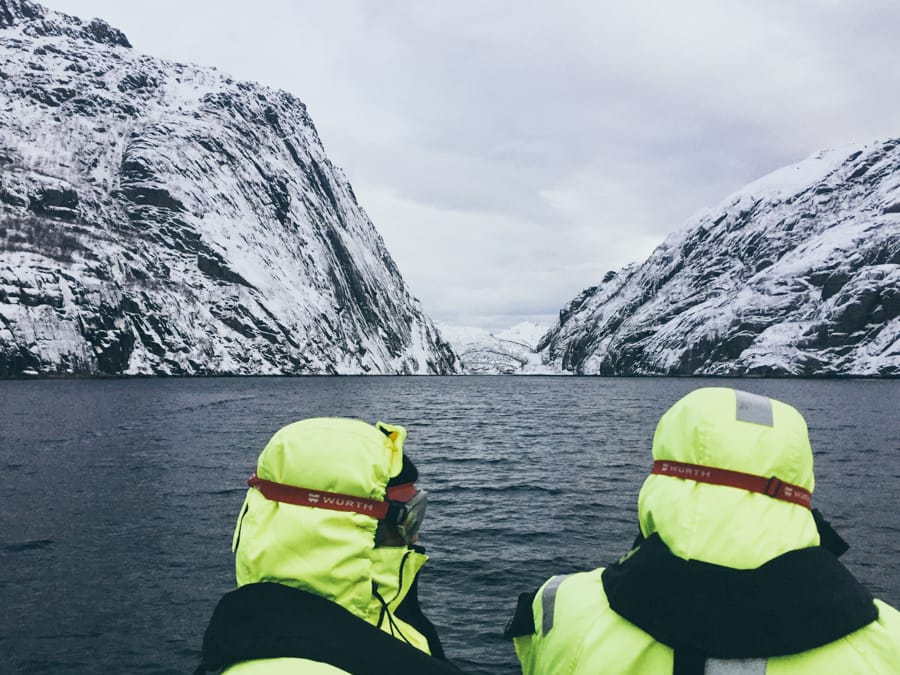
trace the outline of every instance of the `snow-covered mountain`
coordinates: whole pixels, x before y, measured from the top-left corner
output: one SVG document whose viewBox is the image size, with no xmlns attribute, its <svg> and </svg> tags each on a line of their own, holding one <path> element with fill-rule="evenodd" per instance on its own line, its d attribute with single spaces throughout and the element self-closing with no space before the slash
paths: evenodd
<svg viewBox="0 0 900 675">
<path fill-rule="evenodd" d="M 485 375 L 506 374 L 566 374 L 558 367 L 548 366 L 542 363 L 541 357 L 536 348 L 549 326 L 526 321 L 502 331 L 494 332 L 474 327 L 456 326 L 438 322 L 438 329 L 460 357 L 463 372 L 467 374 Z"/>
<path fill-rule="evenodd" d="M 98 19 L 87 23 L 25 0 L 0 0 L 0 376 L 30 373 L 218 374 L 307 373 L 457 373 L 458 359 L 410 293 L 376 229 L 357 202 L 346 176 L 329 161 L 304 104 L 288 93 L 233 79 L 217 70 L 167 62 L 133 52 L 125 35 Z"/>
<path fill-rule="evenodd" d="M 538 345 L 546 362 L 579 374 L 843 375 L 900 376 L 900 139 L 858 147 L 818 153 L 798 164 L 783 168 L 747 186 L 666 239 L 645 262 L 608 273 L 600 284 L 584 291 L 560 311 L 560 320 Z"/>
</svg>

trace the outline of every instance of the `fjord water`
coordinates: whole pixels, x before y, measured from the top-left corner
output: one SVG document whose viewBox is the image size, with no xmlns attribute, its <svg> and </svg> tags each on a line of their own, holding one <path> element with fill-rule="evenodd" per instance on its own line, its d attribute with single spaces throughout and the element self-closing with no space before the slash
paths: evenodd
<svg viewBox="0 0 900 675">
<path fill-rule="evenodd" d="M 188 673 L 196 666 L 204 628 L 218 598 L 234 586 L 230 546 L 233 525 L 258 453 L 279 426 L 310 416 L 334 415 L 404 424 L 409 428 L 408 452 L 416 460 L 431 500 L 421 539 L 431 557 L 420 582 L 423 607 L 440 629 L 448 655 L 467 672 L 504 675 L 518 672 L 512 645 L 500 636 L 519 593 L 533 589 L 548 576 L 607 564 L 626 552 L 636 533 L 636 496 L 650 464 L 650 442 L 659 415 L 680 396 L 699 386 L 733 386 L 790 402 L 807 416 L 813 441 L 818 479 L 813 501 L 853 546 L 842 559 L 876 596 L 900 605 L 900 512 L 896 507 L 900 474 L 900 382 L 887 380 L 815 380 L 526 377 L 314 377 L 287 378 L 0 381 L 0 465 L 5 503 L 0 518 L 0 671 L 14 673 Z"/>
</svg>

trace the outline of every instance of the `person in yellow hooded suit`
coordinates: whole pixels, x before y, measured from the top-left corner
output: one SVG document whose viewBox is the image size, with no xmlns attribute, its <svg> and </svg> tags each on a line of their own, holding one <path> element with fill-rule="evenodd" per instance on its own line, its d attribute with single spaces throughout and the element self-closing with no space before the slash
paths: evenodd
<svg viewBox="0 0 900 675">
<path fill-rule="evenodd" d="M 261 453 L 238 518 L 232 548 L 235 557 L 237 589 L 225 595 L 217 605 L 203 639 L 202 661 L 195 673 L 224 670 L 228 675 L 433 673 L 437 675 L 461 672 L 446 659 L 436 630 L 418 606 L 418 575 L 427 558 L 416 542 L 427 499 L 425 492 L 416 488 L 417 470 L 403 451 L 407 430 L 402 426 L 340 418 L 314 418 L 296 422 L 278 430 Z"/>
<path fill-rule="evenodd" d="M 900 673 L 900 612 L 871 596 L 836 558 L 847 546 L 810 503 L 814 486 L 813 459 L 805 421 L 797 409 L 776 400 L 728 388 L 712 387 L 693 391 L 674 404 L 660 419 L 653 440 L 653 467 L 640 492 L 638 502 L 640 537 L 630 552 L 609 568 L 552 577 L 534 593 L 521 595 L 516 614 L 507 626 L 525 675 L 649 673 L 684 675 L 876 674 Z"/>
</svg>

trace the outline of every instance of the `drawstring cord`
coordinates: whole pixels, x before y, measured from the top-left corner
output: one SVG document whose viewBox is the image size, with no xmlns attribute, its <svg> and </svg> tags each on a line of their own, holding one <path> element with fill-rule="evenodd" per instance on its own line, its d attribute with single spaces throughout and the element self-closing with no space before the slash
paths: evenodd
<svg viewBox="0 0 900 675">
<path fill-rule="evenodd" d="M 379 628 L 381 628 L 384 618 L 386 614 L 390 616 L 387 605 L 380 593 L 378 591 L 377 583 L 373 581 L 372 584 L 372 593 L 377 599 L 380 603 L 382 607 L 376 626 Z"/>
<path fill-rule="evenodd" d="M 387 618 L 391 635 L 400 638 L 409 645 L 413 645 L 403 634 L 389 609 L 388 604 L 379 592 L 377 584 L 374 580 L 372 583 L 372 592 L 381 605 L 382 609 L 378 619 L 377 627 L 380 629 L 386 616 Z M 391 602 L 397 599 L 402 591 L 403 572 L 409 552 L 404 555 L 399 568 L 398 585 L 397 592 Z"/>
<path fill-rule="evenodd" d="M 393 637 L 398 637 L 411 646 L 411 642 L 403 635 L 390 612 L 387 604 L 377 589 L 377 583 L 373 582 L 373 595 L 377 598 L 381 605 L 382 609 L 378 620 L 377 627 L 381 628 L 384 618 L 387 616 L 390 633 Z"/>
</svg>

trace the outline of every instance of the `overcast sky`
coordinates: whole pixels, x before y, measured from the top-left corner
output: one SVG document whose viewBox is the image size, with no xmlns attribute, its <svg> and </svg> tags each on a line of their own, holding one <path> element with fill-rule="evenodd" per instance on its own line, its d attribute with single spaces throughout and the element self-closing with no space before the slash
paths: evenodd
<svg viewBox="0 0 900 675">
<path fill-rule="evenodd" d="M 44 6 L 84 18 L 101 17 L 124 32 L 138 51 L 171 60 L 214 66 L 232 75 L 290 91 L 306 103 L 331 160 L 342 167 L 413 292 L 432 318 L 454 324 L 503 329 L 521 320 L 553 321 L 563 305 L 610 270 L 644 258 L 687 219 L 758 177 L 822 149 L 900 136 L 900 3 L 890 0 L 647 0 L 640 2 L 491 0 L 253 0 L 152 0 L 44 0 Z"/>
</svg>

